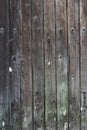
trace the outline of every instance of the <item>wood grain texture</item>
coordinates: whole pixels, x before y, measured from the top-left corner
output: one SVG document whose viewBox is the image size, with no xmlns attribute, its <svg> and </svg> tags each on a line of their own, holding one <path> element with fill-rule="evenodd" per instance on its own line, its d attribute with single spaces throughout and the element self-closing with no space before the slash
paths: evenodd
<svg viewBox="0 0 87 130">
<path fill-rule="evenodd" d="M 20 50 L 21 46 L 21 1 L 19 0 L 13 0 L 11 1 L 10 2 L 10 38 L 9 42 L 10 56 L 9 60 L 10 62 L 10 66 L 9 64 L 10 70 L 10 124 L 11 129 L 17 129 L 21 130 L 21 117 L 20 119 L 21 115 L 20 102 L 21 98 L 20 100 L 21 94 L 20 92 L 21 88 L 21 60 L 21 48 Z"/>
<path fill-rule="evenodd" d="M 45 51 L 45 122 L 46 128 L 44 129 L 49 130 L 56 130 L 56 92 L 55 75 L 55 16 L 54 12 L 55 14 L 54 7 L 54 0 L 50 1 L 51 0 L 48 0 L 44 1 L 44 35 Z"/>
<path fill-rule="evenodd" d="M 8 107 L 8 95 L 9 79 L 9 74 L 8 70 L 9 66 L 9 47 L 8 49 L 9 45 L 9 12 L 8 8 L 9 10 L 8 3 L 9 5 L 8 1 L 3 0 L 1 1 L 0 2 L 0 123 L 1 121 L 0 126 L 0 130 L 2 126 L 2 121 L 5 121 L 5 128 L 8 129 L 7 123 L 8 124 L 9 122 Z"/>
<path fill-rule="evenodd" d="M 68 95 L 69 101 L 69 129 L 71 130 L 75 130 L 75 129 L 79 130 L 80 128 L 80 87 L 79 70 L 79 20 L 78 22 L 79 18 L 79 9 L 78 4 L 79 6 L 78 0 L 74 1 L 75 0 L 70 1 L 68 0 L 68 43 L 69 49 L 68 47 L 69 51 L 69 97 Z"/>
<path fill-rule="evenodd" d="M 87 21 L 87 4 L 86 0 L 0 0 L 0 129 L 13 130 L 76 130 L 86 130 L 87 128 L 87 71 Z M 2 126 L 4 120 L 5 122 L 5 126 Z"/>
<path fill-rule="evenodd" d="M 31 64 L 32 66 L 31 48 L 31 0 L 22 0 L 22 112 L 23 110 L 22 117 L 22 130 L 24 130 L 28 129 L 33 130 L 32 127 L 32 71 L 31 66 L 32 68 Z"/>
<path fill-rule="evenodd" d="M 33 80 L 32 78 L 33 83 L 32 81 L 33 89 L 33 130 L 40 130 L 38 129 L 44 130 L 44 62 L 43 45 L 43 6 L 42 8 L 43 3 L 42 0 L 32 0 L 32 74 Z"/>
<path fill-rule="evenodd" d="M 81 128 L 82 130 L 86 130 L 87 128 L 87 10 L 86 5 L 87 7 L 87 1 L 81 0 L 80 3 L 80 29 L 81 27 L 80 34 L 80 38 L 81 54 Z"/>
<path fill-rule="evenodd" d="M 66 8 L 66 0 L 65 1 L 63 0 L 59 1 L 61 0 L 56 0 L 56 67 L 57 89 L 57 128 L 60 130 L 64 130 L 68 128 L 68 85 L 67 81 L 68 77 L 68 63 L 67 48 L 68 48 L 67 45 L 67 25 Z"/>
</svg>

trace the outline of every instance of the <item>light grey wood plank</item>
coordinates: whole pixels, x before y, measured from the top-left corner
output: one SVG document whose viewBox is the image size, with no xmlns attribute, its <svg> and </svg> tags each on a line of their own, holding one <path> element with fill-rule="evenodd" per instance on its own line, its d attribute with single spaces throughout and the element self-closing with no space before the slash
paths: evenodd
<svg viewBox="0 0 87 130">
<path fill-rule="evenodd" d="M 80 3 L 80 30 L 81 28 L 80 33 L 80 38 L 81 54 L 81 130 L 86 130 L 87 128 L 87 7 L 86 9 L 87 5 L 87 1 L 81 0 Z"/>
<path fill-rule="evenodd" d="M 64 130 L 68 129 L 68 80 L 67 82 L 68 78 L 68 61 L 67 48 L 68 50 L 67 41 L 67 16 L 66 12 L 67 14 L 66 4 L 66 0 L 57 0 L 56 3 L 56 67 L 57 89 L 57 128 L 60 130 Z"/>
<path fill-rule="evenodd" d="M 75 129 L 79 130 L 80 128 L 80 81 L 79 76 L 80 78 L 79 72 L 80 74 L 79 69 L 80 69 L 79 66 L 79 48 L 80 50 L 79 45 L 79 2 L 78 0 L 74 1 L 75 0 L 70 1 L 68 0 L 68 38 L 69 54 L 69 129 L 71 130 L 75 130 Z"/>
<path fill-rule="evenodd" d="M 32 64 L 31 49 L 31 0 L 22 0 L 22 112 L 23 110 L 22 119 L 22 130 L 27 130 L 25 129 L 33 130 L 32 127 Z"/>
<path fill-rule="evenodd" d="M 43 1 L 41 0 L 32 0 L 32 73 L 33 81 L 32 79 L 33 83 L 32 81 L 33 89 L 33 130 L 40 130 L 38 129 L 44 130 L 44 62 L 43 41 Z"/>
<path fill-rule="evenodd" d="M 56 130 L 56 91 L 55 74 L 55 15 L 54 4 L 54 0 L 50 1 L 51 0 L 45 0 L 47 1 L 44 0 L 44 35 L 45 51 L 45 129 L 48 130 Z"/>
</svg>

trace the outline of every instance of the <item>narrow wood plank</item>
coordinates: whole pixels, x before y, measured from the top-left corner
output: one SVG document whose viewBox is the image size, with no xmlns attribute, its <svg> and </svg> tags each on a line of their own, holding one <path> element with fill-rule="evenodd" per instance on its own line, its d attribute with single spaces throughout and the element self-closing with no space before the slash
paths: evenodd
<svg viewBox="0 0 87 130">
<path fill-rule="evenodd" d="M 0 64 L 1 62 L 0 67 L 0 87 L 1 85 L 0 90 L 0 103 L 4 102 L 3 101 L 3 87 L 5 87 L 4 80 L 4 72 L 5 74 L 6 68 L 5 68 L 5 72 L 4 70 L 4 65 L 6 67 L 6 62 L 4 61 L 5 55 L 4 51 L 5 47 L 6 47 L 5 42 L 7 43 L 7 37 L 5 40 L 6 34 L 6 24 L 5 26 L 6 22 L 6 13 L 5 15 L 6 11 L 5 6 L 6 2 L 4 0 L 0 2 L 0 8 L 1 6 L 0 11 L 0 18 L 1 16 L 0 25 L 0 58 L 1 56 L 0 60 Z M 6 93 L 6 90 L 5 91 Z"/>
<path fill-rule="evenodd" d="M 44 0 L 44 35 L 45 51 L 45 124 L 46 130 L 56 130 L 56 93 L 55 76 L 55 17 L 54 4 L 54 0 L 50 1 L 51 0 L 45 0 L 47 1 Z"/>
<path fill-rule="evenodd" d="M 32 69 L 33 85 L 33 130 L 40 130 L 38 129 L 44 130 L 44 64 L 43 47 L 43 6 L 42 8 L 43 3 L 42 0 L 32 0 Z"/>
<path fill-rule="evenodd" d="M 79 70 L 79 20 L 78 22 L 79 18 L 79 8 L 78 4 L 79 6 L 78 0 L 71 0 L 73 1 L 68 0 L 68 38 L 69 54 L 69 129 L 72 130 L 76 130 L 74 129 L 79 130 L 80 128 L 80 87 Z"/>
<path fill-rule="evenodd" d="M 4 120 L 5 124 L 4 128 L 8 129 L 7 124 L 9 123 L 8 110 L 8 95 L 9 77 L 8 79 L 9 75 L 8 69 L 9 65 L 9 58 L 8 60 L 9 56 L 8 58 L 9 47 L 8 49 L 9 45 L 8 47 L 9 39 L 9 21 L 8 17 L 9 19 L 8 15 L 9 17 L 8 10 L 8 0 L 7 1 L 3 0 L 1 1 L 0 2 L 0 129 L 2 126 L 3 128 L 2 123 Z"/>
<path fill-rule="evenodd" d="M 9 69 L 10 75 L 10 102 L 11 106 L 10 113 L 10 121 L 11 129 L 17 129 L 21 130 L 21 121 L 20 114 L 21 116 L 20 112 L 21 114 L 20 105 L 20 99 L 21 101 L 20 96 L 21 98 L 20 93 L 21 82 L 20 84 L 21 77 L 21 57 L 20 53 L 21 41 L 21 1 L 19 0 L 14 0 L 10 1 L 10 39 L 9 43 L 10 49 L 10 57 L 9 61 L 10 61 Z"/>
<path fill-rule="evenodd" d="M 33 130 L 32 127 L 32 73 L 31 69 L 32 71 L 31 66 L 32 65 L 31 62 L 32 62 L 31 57 L 32 59 L 31 54 L 31 0 L 22 0 L 22 55 L 23 59 L 22 66 L 22 112 L 23 110 L 22 119 L 22 130 L 27 130 L 25 129 Z"/>
<path fill-rule="evenodd" d="M 87 1 L 83 0 L 81 0 L 80 3 L 80 24 L 81 28 L 80 33 L 80 39 L 81 41 L 80 40 L 81 52 L 81 130 L 86 130 L 87 128 Z"/>
<path fill-rule="evenodd" d="M 67 24 L 66 7 L 66 0 L 57 0 L 56 3 L 56 70 L 57 86 L 57 124 L 58 124 L 57 126 L 58 130 L 66 130 L 68 127 L 68 83 L 67 81 L 68 77 L 67 73 L 68 75 L 68 63 L 67 48 L 68 50 L 67 43 Z"/>
<path fill-rule="evenodd" d="M 3 87 L 4 85 L 3 90 L 3 110 L 4 116 L 3 114 L 4 119 L 3 117 L 4 124 L 3 128 L 7 129 L 8 130 L 10 129 L 10 124 L 9 126 L 10 121 L 9 118 L 10 120 L 9 111 L 9 84 L 10 86 L 9 81 L 9 0 L 3 2 L 6 2 L 4 3 L 5 5 L 5 18 L 6 16 L 5 25 L 5 38 L 6 42 L 4 43 L 5 47 L 4 45 L 4 50 L 3 54 L 5 55 L 4 58 L 4 64 L 3 68 L 4 72 L 4 76 Z M 2 124 L 3 126 L 3 123 Z"/>
</svg>

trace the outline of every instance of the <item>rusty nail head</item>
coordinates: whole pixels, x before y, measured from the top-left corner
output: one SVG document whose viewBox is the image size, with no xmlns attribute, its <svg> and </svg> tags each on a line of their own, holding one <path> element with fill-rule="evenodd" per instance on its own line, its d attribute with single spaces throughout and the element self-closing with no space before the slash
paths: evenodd
<svg viewBox="0 0 87 130">
<path fill-rule="evenodd" d="M 73 26 L 71 29 L 72 33 L 74 30 Z"/>
<path fill-rule="evenodd" d="M 62 55 L 61 54 L 59 58 L 62 59 Z"/>
<path fill-rule="evenodd" d="M 3 34 L 4 32 L 4 28 L 2 26 L 0 29 L 0 33 Z"/>
<path fill-rule="evenodd" d="M 17 30 L 14 26 L 13 31 L 14 34 L 15 32 L 16 34 Z"/>
<path fill-rule="evenodd" d="M 74 78 L 75 77 L 72 73 L 72 78 Z"/>
<path fill-rule="evenodd" d="M 86 30 L 84 26 L 83 29 L 84 32 Z"/>
<path fill-rule="evenodd" d="M 49 35 L 47 39 L 48 43 L 50 43 L 50 37 Z"/>
<path fill-rule="evenodd" d="M 40 27 L 38 27 L 37 30 L 40 31 Z"/>
<path fill-rule="evenodd" d="M 16 56 L 12 56 L 12 59 L 15 63 L 16 59 Z"/>
<path fill-rule="evenodd" d="M 63 30 L 61 27 L 59 30 L 60 35 L 61 33 L 62 35 Z"/>
<path fill-rule="evenodd" d="M 34 21 L 37 21 L 38 19 L 37 15 L 36 17 L 35 15 L 33 18 Z"/>
</svg>

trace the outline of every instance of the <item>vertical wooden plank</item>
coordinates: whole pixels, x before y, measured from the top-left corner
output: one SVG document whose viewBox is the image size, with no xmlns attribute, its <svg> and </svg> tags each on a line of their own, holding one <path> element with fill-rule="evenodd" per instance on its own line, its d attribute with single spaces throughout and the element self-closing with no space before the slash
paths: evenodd
<svg viewBox="0 0 87 130">
<path fill-rule="evenodd" d="M 4 125 L 4 127 L 3 125 L 3 121 L 2 123 L 2 127 L 3 127 L 6 129 L 8 130 L 10 128 L 9 123 L 10 123 L 9 120 L 9 0 L 8 0 L 6 1 L 5 2 L 5 16 L 6 14 L 5 18 L 6 16 L 5 25 L 6 27 L 4 28 L 6 28 L 5 32 L 5 36 L 6 42 L 4 43 L 5 47 L 4 45 L 4 50 L 3 54 L 5 55 L 4 58 L 4 67 L 3 65 L 4 74 L 3 89 L 3 110 L 4 116 L 3 114 L 4 119 L 3 117 Z"/>
<path fill-rule="evenodd" d="M 86 130 L 87 128 L 87 1 L 83 0 L 80 0 L 80 28 L 81 26 L 80 34 L 80 38 L 81 54 L 81 130 Z"/>
<path fill-rule="evenodd" d="M 6 126 L 4 126 L 7 130 L 8 119 L 7 114 L 8 116 L 8 95 L 9 77 L 8 79 L 9 75 L 8 70 L 9 63 L 8 59 L 9 61 L 8 57 L 9 47 L 8 49 L 9 45 L 8 47 L 9 37 L 9 21 L 8 17 L 9 19 L 8 8 L 9 8 L 8 5 L 8 0 L 7 1 L 3 0 L 1 1 L 0 2 L 0 128 L 2 127 L 2 123 L 4 120 L 5 124 L 4 125 Z"/>
<path fill-rule="evenodd" d="M 43 6 L 42 8 L 43 3 L 42 0 L 32 0 L 32 74 L 33 80 L 32 78 L 33 84 L 32 82 L 33 86 L 33 130 L 39 130 L 39 129 L 43 130 L 44 128 L 44 64 L 43 47 Z"/>
<path fill-rule="evenodd" d="M 66 0 L 56 0 L 56 70 L 57 86 L 57 124 L 58 124 L 57 126 L 58 130 L 66 130 L 68 127 L 68 85 L 67 81 L 68 77 L 68 63 L 67 48 L 68 48 L 67 45 L 67 24 L 66 7 Z"/>
<path fill-rule="evenodd" d="M 79 70 L 79 20 L 78 22 L 79 18 L 79 8 L 78 4 L 79 6 L 78 0 L 71 0 L 73 1 L 68 0 L 68 38 L 69 54 L 69 129 L 72 130 L 76 130 L 74 129 L 79 130 L 80 128 L 80 87 Z"/>
<path fill-rule="evenodd" d="M 11 0 L 10 3 L 10 39 L 9 43 L 10 49 L 10 57 L 9 59 L 10 63 L 9 67 L 10 77 L 10 102 L 11 106 L 10 113 L 10 121 L 11 129 L 17 129 L 21 130 L 21 123 L 20 112 L 21 114 L 20 105 L 20 99 L 21 101 L 20 96 L 21 98 L 20 93 L 21 82 L 20 84 L 21 77 L 21 57 L 20 53 L 21 41 L 21 1 L 19 0 Z"/>
<path fill-rule="evenodd" d="M 55 76 L 55 17 L 54 4 L 54 0 L 50 1 L 51 0 L 45 0 L 47 1 L 44 0 L 44 35 L 45 51 L 45 124 L 46 130 L 56 130 L 56 93 Z"/>
<path fill-rule="evenodd" d="M 32 60 L 31 57 L 32 59 L 31 54 L 31 0 L 22 0 L 22 54 L 23 58 L 22 67 L 22 109 L 23 113 L 22 118 L 22 130 L 27 130 L 25 129 L 33 130 L 32 127 L 32 73 L 31 69 L 32 71 L 31 67 L 32 63 L 31 65 Z"/>
</svg>

